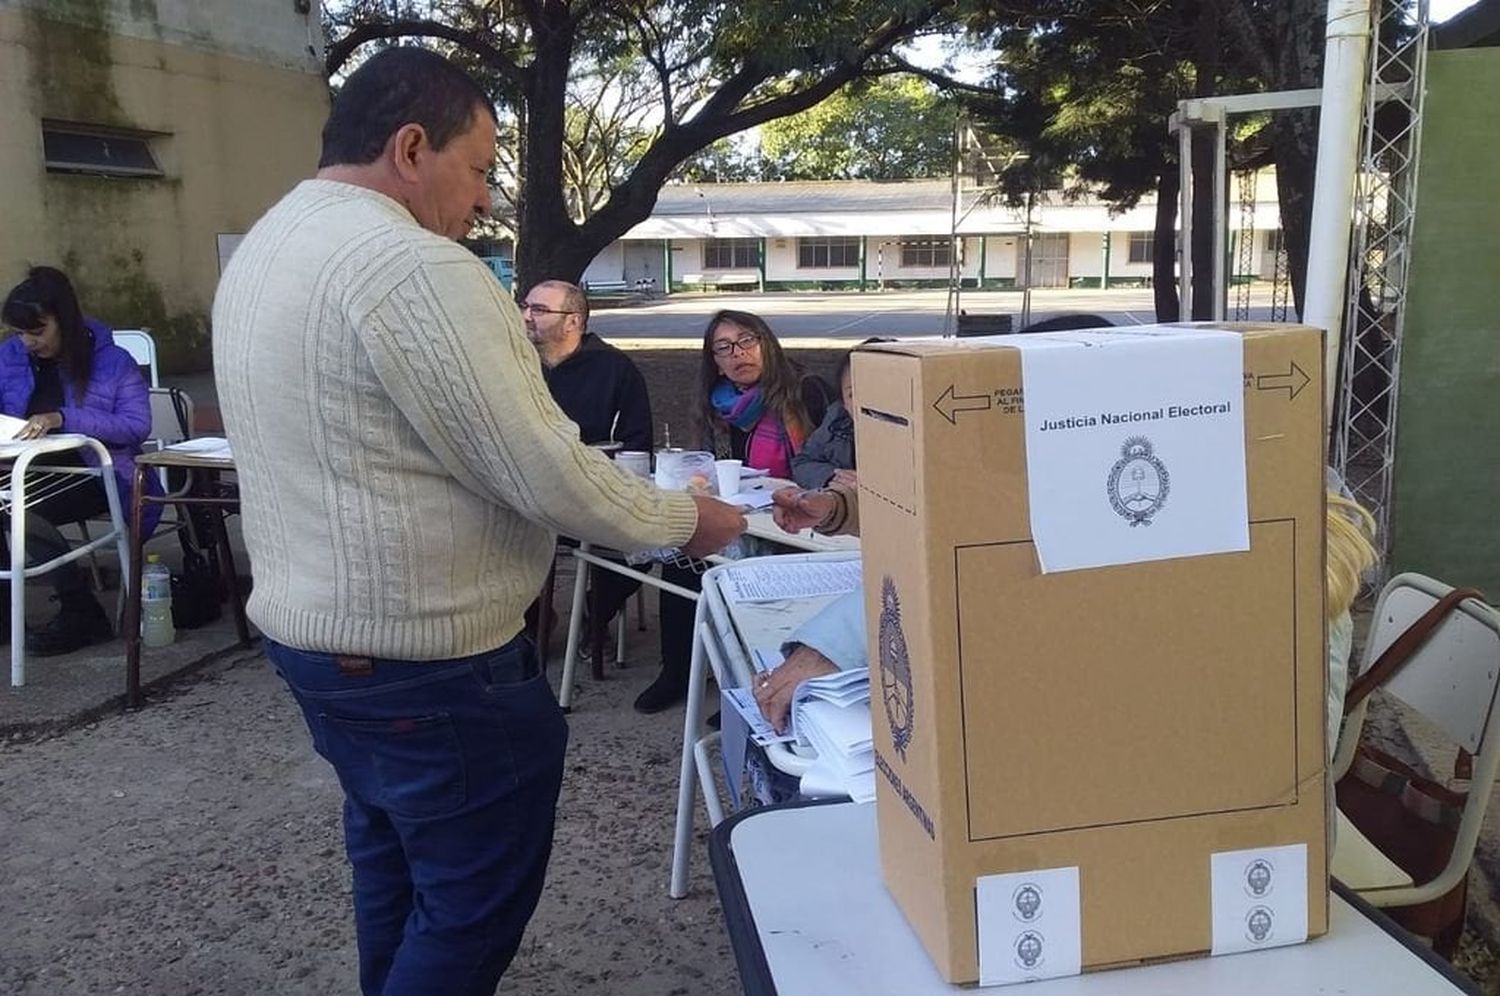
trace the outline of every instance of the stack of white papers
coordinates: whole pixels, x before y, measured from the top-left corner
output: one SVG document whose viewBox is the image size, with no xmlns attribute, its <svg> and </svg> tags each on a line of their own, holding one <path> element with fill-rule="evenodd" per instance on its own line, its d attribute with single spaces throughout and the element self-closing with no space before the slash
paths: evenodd
<svg viewBox="0 0 1500 996">
<path fill-rule="evenodd" d="M 806 796 L 845 794 L 857 802 L 872 802 L 875 796 L 874 759 L 871 729 L 871 715 L 868 701 L 843 706 L 815 699 L 797 703 L 793 709 L 795 730 L 818 752 L 817 762 L 804 774 L 801 789 Z"/>
<path fill-rule="evenodd" d="M 871 802 L 875 795 L 874 763 L 868 669 L 853 669 L 804 682 L 799 688 L 794 699 L 791 730 L 818 751 L 818 759 L 803 778 L 802 793 L 809 796 L 847 795 L 856 802 Z"/>
<path fill-rule="evenodd" d="M 861 703 L 868 703 L 870 697 L 868 668 L 853 668 L 802 682 L 795 693 L 793 701 L 825 701 L 841 707 Z"/>
<path fill-rule="evenodd" d="M 209 459 L 232 460 L 232 455 L 228 441 L 224 437 L 204 436 L 182 441 L 168 446 L 167 450 L 203 457 Z"/>
</svg>

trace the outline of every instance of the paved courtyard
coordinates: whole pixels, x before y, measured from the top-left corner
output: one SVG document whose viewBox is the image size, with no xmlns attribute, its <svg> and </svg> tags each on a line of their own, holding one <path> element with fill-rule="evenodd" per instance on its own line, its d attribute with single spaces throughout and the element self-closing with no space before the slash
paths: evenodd
<svg viewBox="0 0 1500 996">
<path fill-rule="evenodd" d="M 869 291 L 865 292 L 775 292 L 763 294 L 710 294 L 676 295 L 619 308 L 597 310 L 590 322 L 592 330 L 612 339 L 643 338 L 695 339 L 701 335 L 707 318 L 721 308 L 749 311 L 764 316 L 782 338 L 830 338 L 856 341 L 870 336 L 942 335 L 950 299 L 946 290 Z M 1118 325 L 1150 324 L 1156 321 L 1151 289 L 1040 289 L 1032 291 L 1030 309 L 1032 322 L 1074 311 L 1097 314 Z M 971 314 L 1010 314 L 1020 327 L 1024 296 L 1018 291 L 964 291 L 959 295 L 958 308 Z M 1272 311 L 1270 286 L 1252 288 L 1250 316 L 1257 320 L 1268 319 Z M 1228 314 L 1234 315 L 1232 299 Z"/>
</svg>

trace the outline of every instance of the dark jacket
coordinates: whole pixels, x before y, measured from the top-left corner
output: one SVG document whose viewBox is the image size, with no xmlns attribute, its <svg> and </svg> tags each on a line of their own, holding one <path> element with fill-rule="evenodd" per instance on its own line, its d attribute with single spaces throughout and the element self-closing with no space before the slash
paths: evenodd
<svg viewBox="0 0 1500 996">
<path fill-rule="evenodd" d="M 855 470 L 855 444 L 852 418 L 841 401 L 836 401 L 829 408 L 822 422 L 808 439 L 801 451 L 793 457 L 791 464 L 794 481 L 803 488 L 816 489 L 825 487 L 837 469 Z"/>
<path fill-rule="evenodd" d="M 141 444 L 151 435 L 152 419 L 148 388 L 134 359 L 122 348 L 114 344 L 111 328 L 95 319 L 84 320 L 94 340 L 93 365 L 87 389 L 80 399 L 65 372 L 62 376 L 64 402 L 60 410 L 64 422 L 59 432 L 85 434 L 103 443 L 111 456 L 123 513 L 127 515 L 132 497 L 134 457 L 141 452 Z M 36 381 L 31 359 L 19 335 L 0 343 L 0 412 L 24 419 Z M 162 513 L 160 504 L 145 505 L 143 527 L 148 537 Z M 160 494 L 160 486 L 155 474 L 147 474 L 148 493 Z M 91 465 L 99 463 L 92 452 L 85 450 L 82 458 Z"/>
<path fill-rule="evenodd" d="M 611 441 L 611 427 L 614 423 L 613 440 L 623 443 L 626 450 L 651 452 L 654 433 L 649 393 L 644 377 L 627 354 L 587 332 L 578 349 L 554 367 L 542 369 L 553 398 L 565 414 L 579 426 L 581 439 L 585 444 Z"/>
</svg>

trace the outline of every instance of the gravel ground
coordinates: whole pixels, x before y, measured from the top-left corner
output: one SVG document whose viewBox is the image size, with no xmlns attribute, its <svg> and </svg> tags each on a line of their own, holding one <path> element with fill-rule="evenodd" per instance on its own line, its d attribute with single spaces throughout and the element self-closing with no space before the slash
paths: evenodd
<svg viewBox="0 0 1500 996">
<path fill-rule="evenodd" d="M 253 655 L 210 669 L 143 711 L 102 721 L 48 740 L 0 747 L 0 992 L 9 996 L 65 996 L 69 994 L 325 994 L 357 992 L 348 874 L 342 852 L 338 788 L 330 770 L 314 753 L 291 699 L 261 657 Z M 554 855 L 544 898 L 500 993 L 718 996 L 739 991 L 700 837 L 690 897 L 674 903 L 666 895 L 682 712 L 641 718 L 628 705 L 655 670 L 641 665 L 597 683 L 585 678 L 575 712 Z"/>
<path fill-rule="evenodd" d="M 136 714 L 113 717 L 43 741 L 0 745 L 0 996 L 63 996 L 114 993 L 148 996 L 340 994 L 357 992 L 348 877 L 339 828 L 340 793 L 330 770 L 313 752 L 293 701 L 258 654 L 212 664 Z M 740 992 L 709 873 L 701 834 L 695 846 L 691 896 L 675 903 L 666 894 L 682 712 L 642 718 L 628 704 L 655 672 L 643 662 L 599 682 L 583 677 L 574 716 L 554 854 L 544 898 L 500 993 L 527 996 L 726 996 Z M 1456 964 L 1489 994 L 1500 994 L 1495 952 L 1478 929 L 1468 933 Z M 655 634 L 631 630 L 631 660 L 654 661 Z"/>
</svg>

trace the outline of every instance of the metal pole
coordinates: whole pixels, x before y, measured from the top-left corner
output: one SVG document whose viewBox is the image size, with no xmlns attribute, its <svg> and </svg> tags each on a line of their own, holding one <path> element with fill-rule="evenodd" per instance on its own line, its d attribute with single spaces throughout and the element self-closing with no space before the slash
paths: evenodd
<svg viewBox="0 0 1500 996">
<path fill-rule="evenodd" d="M 1034 193 L 1028 190 L 1026 209 L 1024 241 L 1024 269 L 1022 277 L 1023 296 L 1020 328 L 1024 329 L 1030 325 L 1033 242 L 1033 213 Z"/>
<path fill-rule="evenodd" d="M 1216 118 L 1214 125 L 1215 143 L 1214 178 L 1213 193 L 1214 197 L 1213 290 L 1212 319 L 1220 322 L 1224 321 L 1227 290 L 1225 255 L 1227 250 L 1226 131 L 1225 116 L 1221 108 L 1215 108 Z"/>
<path fill-rule="evenodd" d="M 1193 266 L 1192 260 L 1193 226 L 1192 151 L 1193 137 L 1191 128 L 1184 122 L 1179 126 L 1180 212 L 1179 226 L 1181 234 L 1178 250 L 1180 299 L 1179 310 L 1179 320 L 1190 320 L 1194 317 L 1192 308 Z"/>
<path fill-rule="evenodd" d="M 1325 330 L 1325 400 L 1331 421 L 1344 311 L 1354 196 L 1371 26 L 1370 0 L 1330 0 L 1327 15 L 1323 95 L 1321 108 L 1315 185 L 1311 217 L 1304 316 L 1305 323 Z"/>
</svg>

